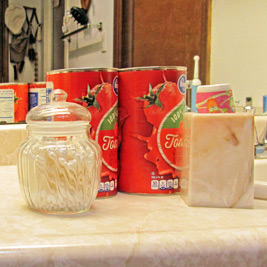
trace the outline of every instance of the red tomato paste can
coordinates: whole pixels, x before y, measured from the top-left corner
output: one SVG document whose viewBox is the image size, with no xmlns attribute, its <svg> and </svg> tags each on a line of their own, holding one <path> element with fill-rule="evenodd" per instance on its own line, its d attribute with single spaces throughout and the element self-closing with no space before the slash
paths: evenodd
<svg viewBox="0 0 267 267">
<path fill-rule="evenodd" d="M 28 111 L 28 84 L 26 83 L 4 83 L 0 84 L 0 121 L 4 121 L 8 123 L 20 122 L 24 122 Z"/>
<path fill-rule="evenodd" d="M 92 116 L 91 125 L 91 137 L 98 142 L 102 149 L 102 162 L 101 181 L 97 197 L 107 197 L 116 195 L 117 191 L 118 149 L 118 143 L 117 139 L 118 133 L 118 73 L 117 69 L 101 68 L 98 69 L 94 68 L 71 69 L 55 70 L 47 73 L 47 82 L 53 82 L 53 89 L 62 89 L 68 94 L 67 101 L 71 102 L 75 102 L 84 106 L 89 110 Z"/>
<path fill-rule="evenodd" d="M 119 171 L 118 190 L 130 193 L 157 194 L 170 194 L 180 192 L 179 180 L 182 168 L 181 157 L 182 154 L 181 149 L 183 145 L 182 134 L 183 123 L 182 118 L 186 108 L 186 79 L 187 71 L 186 67 L 144 67 L 138 68 L 120 69 L 119 74 L 120 91 L 119 98 L 119 138 L 120 142 L 119 157 L 120 167 Z"/>
<path fill-rule="evenodd" d="M 30 83 L 29 86 L 29 110 L 34 107 L 38 105 L 44 104 L 49 102 L 49 95 L 53 89 L 50 82 L 37 82 L 35 83 Z"/>
</svg>

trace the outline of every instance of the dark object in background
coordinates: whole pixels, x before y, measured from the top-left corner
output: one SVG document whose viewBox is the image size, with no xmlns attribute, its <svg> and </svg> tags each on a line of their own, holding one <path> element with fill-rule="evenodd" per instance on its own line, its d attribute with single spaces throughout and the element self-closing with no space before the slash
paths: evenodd
<svg viewBox="0 0 267 267">
<path fill-rule="evenodd" d="M 18 77 L 16 65 L 13 65 L 14 75 L 14 79 L 15 81 L 19 78 Z"/>
<path fill-rule="evenodd" d="M 35 51 L 33 48 L 29 48 L 28 52 L 28 56 L 30 61 L 35 61 L 36 58 Z"/>
<path fill-rule="evenodd" d="M 17 80 L 18 78 L 18 72 L 21 73 L 23 69 L 24 65 L 24 58 L 27 51 L 28 40 L 28 36 L 22 28 L 22 32 L 20 34 L 16 35 L 12 35 L 10 46 L 9 45 L 10 51 L 10 62 L 14 64 L 13 66 L 14 72 L 14 80 Z"/>
<path fill-rule="evenodd" d="M 25 63 L 26 62 L 22 61 L 20 63 L 19 70 L 18 68 L 19 73 L 21 73 L 23 69 Z"/>
<path fill-rule="evenodd" d="M 82 25 L 86 25 L 88 23 L 89 19 L 87 15 L 89 8 L 90 8 L 91 0 L 81 0 L 81 4 L 82 8 L 78 7 L 72 7 L 70 11 L 71 15 L 73 16 L 76 21 Z"/>
<path fill-rule="evenodd" d="M 12 35 L 10 46 L 10 62 L 13 63 L 19 63 L 24 60 L 24 57 L 27 49 L 28 41 L 28 36 L 23 29 L 22 32 L 20 34 L 16 35 Z"/>
<path fill-rule="evenodd" d="M 86 25 L 87 24 L 89 19 L 88 20 L 87 11 L 85 9 L 77 7 L 72 7 L 70 13 L 71 11 L 71 14 L 77 22 L 83 25 Z"/>
<path fill-rule="evenodd" d="M 10 55 L 10 62 L 13 63 L 14 75 L 14 80 L 18 80 L 18 71 L 21 72 L 23 68 L 24 64 L 24 58 L 26 53 L 28 42 L 28 36 L 26 32 L 24 31 L 23 27 L 24 21 L 25 23 L 26 16 L 24 8 L 19 6 L 15 6 L 14 4 L 10 4 L 10 6 L 6 9 L 5 14 L 5 23 L 11 34 L 11 41 L 9 45 Z"/>
</svg>

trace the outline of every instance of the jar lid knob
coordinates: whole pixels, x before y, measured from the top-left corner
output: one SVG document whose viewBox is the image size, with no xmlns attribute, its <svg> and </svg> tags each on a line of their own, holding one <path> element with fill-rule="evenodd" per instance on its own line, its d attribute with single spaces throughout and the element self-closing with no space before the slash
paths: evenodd
<svg viewBox="0 0 267 267">
<path fill-rule="evenodd" d="M 67 97 L 68 95 L 64 90 L 60 89 L 56 89 L 50 93 L 49 98 L 51 102 L 66 102 Z"/>
</svg>

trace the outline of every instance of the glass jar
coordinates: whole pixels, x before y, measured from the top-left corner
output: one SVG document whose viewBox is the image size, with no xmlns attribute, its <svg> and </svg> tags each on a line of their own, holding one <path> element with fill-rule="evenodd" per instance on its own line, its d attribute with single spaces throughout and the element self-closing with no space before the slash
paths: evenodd
<svg viewBox="0 0 267 267">
<path fill-rule="evenodd" d="M 89 135 L 91 115 L 86 108 L 74 103 L 66 102 L 67 95 L 63 90 L 57 89 L 52 92 L 50 98 L 50 103 L 45 104 L 32 108 L 28 113 L 26 117 L 28 135 L 28 139 L 20 147 L 18 153 L 18 173 L 21 190 L 28 205 L 33 210 L 46 213 L 78 213 L 88 211 L 97 194 L 100 181 L 101 161 L 101 150 L 99 146 L 95 141 L 91 139 Z"/>
</svg>

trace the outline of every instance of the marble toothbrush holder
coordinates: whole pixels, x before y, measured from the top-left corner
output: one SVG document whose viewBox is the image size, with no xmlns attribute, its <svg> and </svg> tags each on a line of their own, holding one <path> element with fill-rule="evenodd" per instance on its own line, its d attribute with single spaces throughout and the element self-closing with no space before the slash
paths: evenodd
<svg viewBox="0 0 267 267">
<path fill-rule="evenodd" d="M 215 114 L 206 114 L 184 113 L 184 128 L 183 137 L 185 145 L 183 149 L 183 166 L 181 182 L 181 196 L 189 206 L 215 207 L 234 208 L 253 208 L 254 190 L 253 172 L 254 154 L 254 118 L 252 114 L 235 113 Z"/>
</svg>

